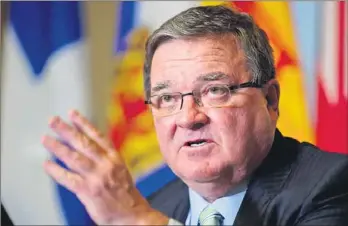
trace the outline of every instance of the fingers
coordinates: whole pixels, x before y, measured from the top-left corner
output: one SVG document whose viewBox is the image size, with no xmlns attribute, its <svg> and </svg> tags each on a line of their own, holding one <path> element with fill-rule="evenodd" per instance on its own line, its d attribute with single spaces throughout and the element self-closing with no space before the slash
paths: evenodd
<svg viewBox="0 0 348 226">
<path fill-rule="evenodd" d="M 44 164 L 44 168 L 48 175 L 50 175 L 55 181 L 69 190 L 74 193 L 79 193 L 84 189 L 82 177 L 67 170 L 59 166 L 51 161 L 46 161 Z"/>
<path fill-rule="evenodd" d="M 80 153 L 72 150 L 65 145 L 53 138 L 48 136 L 44 136 L 42 139 L 42 143 L 47 150 L 48 150 L 58 158 L 65 163 L 67 167 L 76 172 L 84 175 L 90 171 L 92 170 L 94 165 L 92 161 Z"/>
<path fill-rule="evenodd" d="M 102 135 L 86 118 L 77 111 L 73 109 L 69 114 L 71 121 L 82 131 L 88 136 L 91 138 L 106 151 L 109 152 L 115 152 L 115 151 L 111 142 Z"/>
<path fill-rule="evenodd" d="M 53 117 L 50 122 L 49 124 L 52 130 L 58 134 L 62 139 L 70 144 L 73 148 L 87 156 L 89 158 L 95 160 L 99 160 L 101 157 L 103 153 L 101 153 L 98 146 L 95 142 L 72 126 L 63 121 L 60 117 Z"/>
<path fill-rule="evenodd" d="M 109 159 L 115 162 L 123 163 L 123 161 L 120 157 L 118 153 L 114 148 L 110 140 L 103 136 L 86 118 L 77 111 L 75 110 L 71 110 L 73 111 L 69 112 L 69 116 L 71 120 L 75 126 L 89 137 L 95 141 L 106 153 Z"/>
</svg>

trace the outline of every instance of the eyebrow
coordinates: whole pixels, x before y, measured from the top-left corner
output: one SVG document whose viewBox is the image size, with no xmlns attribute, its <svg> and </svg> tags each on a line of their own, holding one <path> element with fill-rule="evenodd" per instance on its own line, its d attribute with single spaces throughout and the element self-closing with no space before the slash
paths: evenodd
<svg viewBox="0 0 348 226">
<path fill-rule="evenodd" d="M 151 90 L 153 92 L 157 92 L 161 90 L 165 89 L 169 87 L 171 83 L 169 80 L 167 80 L 156 84 Z"/>
<path fill-rule="evenodd" d="M 211 81 L 216 81 L 230 79 L 230 77 L 224 73 L 222 72 L 212 72 L 210 73 L 201 75 L 197 77 L 196 81 L 204 81 L 202 82 Z M 171 81 L 169 80 L 165 80 L 167 81 L 160 82 L 156 84 L 152 89 L 151 87 L 151 92 L 153 92 L 153 93 L 161 91 L 161 90 L 169 88 L 171 84 Z"/>
<path fill-rule="evenodd" d="M 230 79 L 230 76 L 229 76 L 222 72 L 210 72 L 212 73 L 205 74 L 198 77 L 197 78 L 196 80 L 199 81 L 216 81 Z"/>
</svg>

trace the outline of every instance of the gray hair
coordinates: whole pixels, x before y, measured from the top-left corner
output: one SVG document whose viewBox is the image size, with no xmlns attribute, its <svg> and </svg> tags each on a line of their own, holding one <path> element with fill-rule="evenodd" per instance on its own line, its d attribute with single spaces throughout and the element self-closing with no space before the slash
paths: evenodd
<svg viewBox="0 0 348 226">
<path fill-rule="evenodd" d="M 248 69 L 252 74 L 254 82 L 261 83 L 266 82 L 275 77 L 275 72 L 274 59 L 272 53 L 273 52 L 265 32 L 253 21 L 252 17 L 247 14 L 239 12 L 223 5 L 216 6 L 203 6 L 193 7 L 180 13 L 167 21 L 156 30 L 152 34 L 147 40 L 145 48 L 144 79 L 145 97 L 149 99 L 150 95 L 151 80 L 150 78 L 152 58 L 157 48 L 166 41 L 176 39 L 181 39 L 193 37 L 202 37 L 212 35 L 217 35 L 232 34 L 236 37 L 244 52 L 246 57 Z"/>
</svg>

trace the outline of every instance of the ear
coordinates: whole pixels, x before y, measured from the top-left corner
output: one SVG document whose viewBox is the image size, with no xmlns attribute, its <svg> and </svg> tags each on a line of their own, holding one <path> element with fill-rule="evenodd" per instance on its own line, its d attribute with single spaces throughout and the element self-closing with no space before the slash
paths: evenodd
<svg viewBox="0 0 348 226">
<path fill-rule="evenodd" d="M 279 82 L 275 79 L 271 79 L 267 84 L 266 97 L 268 108 L 273 110 L 277 112 L 279 116 L 279 107 L 280 89 Z"/>
</svg>

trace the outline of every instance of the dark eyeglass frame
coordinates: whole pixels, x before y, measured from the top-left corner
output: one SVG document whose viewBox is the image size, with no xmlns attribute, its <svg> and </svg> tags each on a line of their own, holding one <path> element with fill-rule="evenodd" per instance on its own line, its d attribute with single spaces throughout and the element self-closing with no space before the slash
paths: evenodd
<svg viewBox="0 0 348 226">
<path fill-rule="evenodd" d="M 228 86 L 229 90 L 231 91 L 235 91 L 242 88 L 262 88 L 264 83 L 262 84 L 261 84 L 251 81 L 248 82 L 239 84 L 240 85 L 232 85 Z M 183 102 L 183 97 L 187 96 L 192 95 L 196 101 L 197 102 L 196 98 L 195 97 L 195 91 L 191 91 L 193 92 L 183 93 L 179 92 L 175 92 L 173 93 L 180 94 L 181 94 L 181 105 L 179 110 L 183 109 L 182 108 Z M 150 105 L 152 104 L 151 99 L 149 99 L 144 101 L 145 104 Z M 158 95 L 154 95 L 149 98 L 151 98 L 156 96 L 160 96 Z"/>
</svg>

